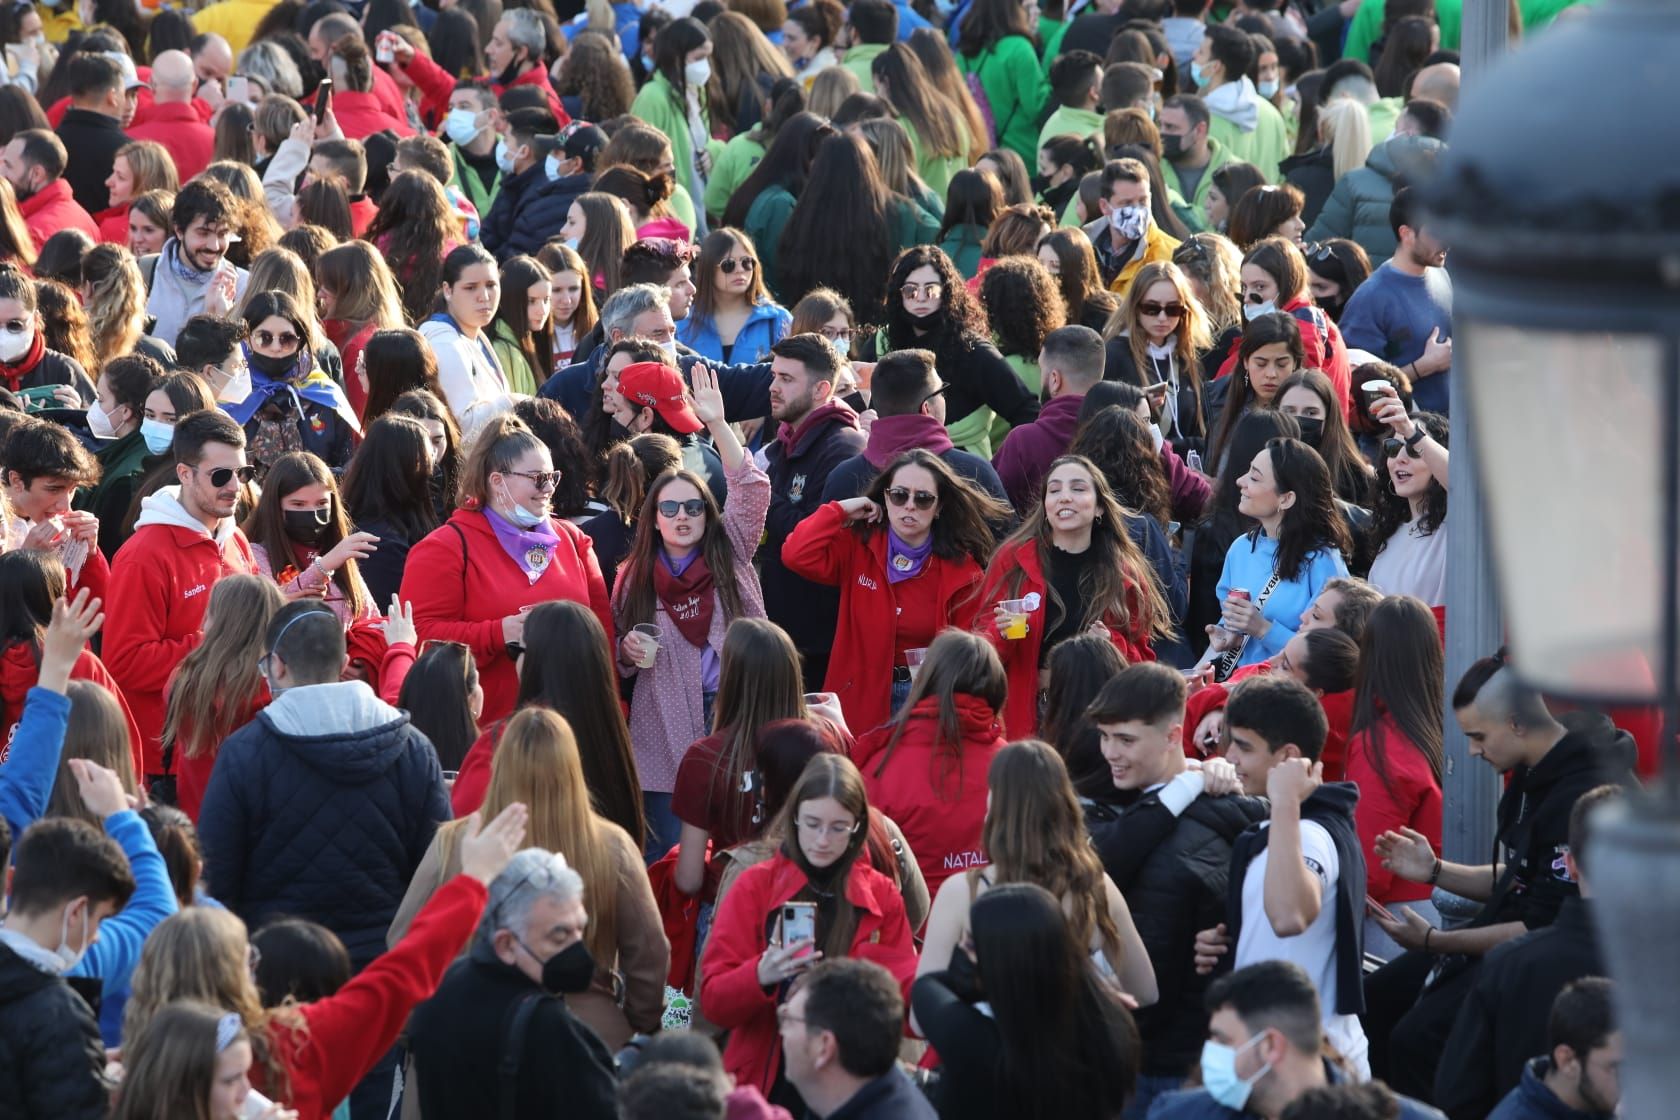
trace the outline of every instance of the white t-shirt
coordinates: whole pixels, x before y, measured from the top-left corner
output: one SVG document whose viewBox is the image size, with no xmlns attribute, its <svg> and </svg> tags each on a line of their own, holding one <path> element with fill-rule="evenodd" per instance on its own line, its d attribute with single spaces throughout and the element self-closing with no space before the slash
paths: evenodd
<svg viewBox="0 0 1680 1120">
<path fill-rule="evenodd" d="M 1337 971 L 1335 899 L 1339 867 L 1338 853 L 1328 831 L 1314 821 L 1302 820 L 1299 825 L 1303 860 L 1319 879 L 1323 903 L 1317 916 L 1304 933 L 1291 937 L 1280 937 L 1274 932 L 1264 909 L 1264 883 L 1271 847 L 1262 850 L 1248 866 L 1243 885 L 1241 930 L 1234 958 L 1235 969 L 1267 960 L 1288 960 L 1304 968 L 1319 992 L 1325 1031 L 1335 1048 L 1363 1078 L 1369 1078 L 1368 1043 L 1357 1016 L 1337 1014 Z"/>
<path fill-rule="evenodd" d="M 1368 580 L 1386 595 L 1408 595 L 1418 598 L 1430 607 L 1445 606 L 1447 527 L 1443 524 L 1432 534 L 1415 534 L 1417 522 L 1413 521 L 1402 525 L 1392 534 L 1372 564 Z"/>
</svg>

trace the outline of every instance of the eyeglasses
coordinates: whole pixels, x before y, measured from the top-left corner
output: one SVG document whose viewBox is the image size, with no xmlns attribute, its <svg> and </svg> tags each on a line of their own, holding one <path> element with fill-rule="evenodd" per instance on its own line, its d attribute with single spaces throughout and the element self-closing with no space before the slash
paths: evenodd
<svg viewBox="0 0 1680 1120">
<path fill-rule="evenodd" d="M 939 387 L 924 397 L 918 406 L 924 405 L 935 398 L 943 395 L 949 390 L 950 386 L 942 383 Z"/>
<path fill-rule="evenodd" d="M 530 481 L 538 490 L 551 490 L 555 488 L 562 475 L 560 470 L 532 472 L 510 471 L 507 474 L 524 478 Z"/>
<path fill-rule="evenodd" d="M 926 511 L 933 508 L 937 500 L 937 494 L 927 491 L 917 490 L 913 492 L 904 487 L 890 487 L 884 492 L 892 506 L 902 508 L 914 500 L 914 505 L 917 510 Z"/>
<path fill-rule="evenodd" d="M 1186 311 L 1185 304 L 1178 302 L 1164 303 L 1148 302 L 1139 303 L 1138 309 L 1141 316 L 1150 318 L 1164 315 L 1174 319 L 1182 318 Z"/>
<path fill-rule="evenodd" d="M 301 339 L 296 333 L 285 331 L 275 334 L 263 329 L 256 330 L 253 336 L 256 343 L 259 347 L 269 347 L 278 346 L 284 349 L 295 349 L 300 345 Z"/>
<path fill-rule="evenodd" d="M 854 336 L 854 331 L 849 328 L 831 328 L 825 327 L 820 329 L 820 333 L 831 342 L 850 342 Z"/>
<path fill-rule="evenodd" d="M 215 468 L 208 471 L 208 477 L 213 487 L 219 489 L 228 485 L 236 476 L 241 483 L 250 483 L 255 479 L 258 469 L 257 465 L 247 465 L 236 468 L 228 467 Z M 195 465 L 191 468 L 196 474 L 200 471 L 199 467 Z"/>
<path fill-rule="evenodd" d="M 701 517 L 705 512 L 705 504 L 703 499 L 691 499 L 685 501 L 667 500 L 659 502 L 657 508 L 659 513 L 668 518 L 675 518 L 680 511 L 692 518 Z"/>
<path fill-rule="evenodd" d="M 1406 446 L 1403 440 L 1396 438 L 1388 438 L 1383 441 L 1383 449 L 1385 459 L 1403 456 L 1417 460 L 1421 458 L 1414 450 Z"/>
<path fill-rule="evenodd" d="M 780 1024 L 798 1023 L 804 1025 L 809 1021 L 803 1017 L 793 1015 L 789 1013 L 789 1005 L 785 1004 L 777 1008 L 777 1019 Z"/>
<path fill-rule="evenodd" d="M 719 268 L 725 275 L 732 275 L 739 269 L 750 276 L 756 268 L 757 262 L 753 257 L 742 257 L 740 258 L 727 258 L 719 262 Z"/>
<path fill-rule="evenodd" d="M 924 284 L 908 283 L 904 284 L 900 290 L 902 296 L 905 300 L 926 299 L 938 299 L 942 297 L 945 288 L 941 282 L 929 282 Z"/>
<path fill-rule="evenodd" d="M 828 824 L 819 820 L 800 817 L 797 822 L 798 829 L 808 835 L 815 836 L 825 835 L 835 838 L 839 838 L 855 834 L 861 825 L 858 821 L 848 824 L 836 823 Z"/>
</svg>

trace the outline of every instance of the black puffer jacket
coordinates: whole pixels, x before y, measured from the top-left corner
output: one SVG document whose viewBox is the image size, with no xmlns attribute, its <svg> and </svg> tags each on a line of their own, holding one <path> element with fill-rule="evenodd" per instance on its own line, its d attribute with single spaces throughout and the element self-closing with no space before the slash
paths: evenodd
<svg viewBox="0 0 1680 1120">
<path fill-rule="evenodd" d="M 1144 1045 L 1146 1075 L 1179 1076 L 1194 1066 L 1206 1035 L 1207 1015 L 1203 1000 L 1210 976 L 1198 976 L 1193 965 L 1195 933 L 1224 921 L 1233 841 L 1250 825 L 1267 817 L 1267 804 L 1261 799 L 1242 796 L 1198 797 L 1176 818 L 1161 804 L 1157 790 L 1118 813 L 1099 806 L 1088 809 L 1089 826 L 1100 858 L 1126 899 L 1153 965 L 1160 993 L 1157 1003 L 1134 1013 Z"/>
<path fill-rule="evenodd" d="M 103 1078 L 104 1056 L 97 1021 L 92 1011 L 62 978 L 41 972 L 8 947 L 0 943 L 0 1117 L 103 1120 L 108 1111 L 107 1086 Z"/>
</svg>

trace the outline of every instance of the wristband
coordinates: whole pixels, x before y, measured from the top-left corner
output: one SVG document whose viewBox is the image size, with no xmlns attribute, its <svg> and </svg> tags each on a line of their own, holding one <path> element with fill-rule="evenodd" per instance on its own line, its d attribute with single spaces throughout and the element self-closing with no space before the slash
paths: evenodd
<svg viewBox="0 0 1680 1120">
<path fill-rule="evenodd" d="M 1426 930 L 1423 942 L 1422 950 L 1426 953 L 1430 952 L 1429 943 L 1430 937 L 1435 930 L 1432 926 Z"/>
<path fill-rule="evenodd" d="M 1443 861 L 1440 857 L 1436 857 L 1432 871 L 1427 881 L 1428 885 L 1436 886 L 1443 868 Z"/>
</svg>

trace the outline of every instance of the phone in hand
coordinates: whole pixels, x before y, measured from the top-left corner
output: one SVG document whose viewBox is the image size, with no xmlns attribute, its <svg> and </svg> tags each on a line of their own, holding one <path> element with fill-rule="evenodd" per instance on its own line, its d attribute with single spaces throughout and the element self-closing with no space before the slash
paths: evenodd
<svg viewBox="0 0 1680 1120">
<path fill-rule="evenodd" d="M 228 99 L 238 103 L 247 104 L 251 101 L 249 78 L 244 76 L 231 76 L 228 81 Z"/>
<path fill-rule="evenodd" d="M 781 934 L 780 947 L 786 947 L 804 941 L 814 942 L 817 903 L 809 901 L 786 902 L 782 907 Z"/>
<path fill-rule="evenodd" d="M 333 93 L 333 81 L 328 78 L 322 80 L 319 85 L 314 108 L 314 118 L 317 125 L 321 124 L 330 110 Z"/>
<path fill-rule="evenodd" d="M 1398 924 L 1400 920 L 1372 897 L 1367 894 L 1366 901 L 1366 907 L 1369 912 L 1384 920 Z"/>
</svg>

